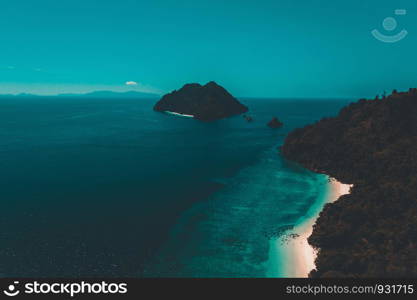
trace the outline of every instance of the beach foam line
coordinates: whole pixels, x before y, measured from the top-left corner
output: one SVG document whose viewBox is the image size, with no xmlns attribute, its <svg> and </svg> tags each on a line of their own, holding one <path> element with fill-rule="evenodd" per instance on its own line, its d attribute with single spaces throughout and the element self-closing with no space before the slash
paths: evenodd
<svg viewBox="0 0 417 300">
<path fill-rule="evenodd" d="M 341 196 L 349 193 L 351 185 L 341 183 L 334 179 L 330 178 L 325 200 L 314 215 L 314 217 L 304 219 L 301 223 L 296 225 L 293 230 L 286 232 L 292 236 L 285 235 L 281 238 L 273 241 L 271 241 L 271 251 L 280 252 L 273 255 L 280 257 L 282 270 L 279 273 L 277 277 L 296 278 L 307 278 L 310 272 L 315 269 L 315 260 L 317 256 L 317 251 L 308 243 L 308 239 L 313 231 L 313 227 L 321 211 L 326 203 L 334 202 Z"/>
<path fill-rule="evenodd" d="M 194 118 L 194 115 L 190 115 L 178 113 L 177 112 L 165 111 L 165 113 L 173 115 L 185 117 L 190 118 Z"/>
</svg>

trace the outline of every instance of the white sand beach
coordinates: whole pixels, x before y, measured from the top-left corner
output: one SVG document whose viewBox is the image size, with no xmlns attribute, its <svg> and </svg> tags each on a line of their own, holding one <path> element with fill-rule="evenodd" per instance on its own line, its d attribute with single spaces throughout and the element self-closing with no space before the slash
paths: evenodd
<svg viewBox="0 0 417 300">
<path fill-rule="evenodd" d="M 305 219 L 292 230 L 288 233 L 295 234 L 294 236 L 286 237 L 273 241 L 274 245 L 272 251 L 279 251 L 280 253 L 281 268 L 282 270 L 278 277 L 297 278 L 307 278 L 309 273 L 315 268 L 315 259 L 317 254 L 314 248 L 309 244 L 307 239 L 312 233 L 314 225 L 318 217 L 319 212 L 321 211 L 326 203 L 334 202 L 341 196 L 350 192 L 351 185 L 343 184 L 332 178 L 329 181 L 329 188 L 327 192 L 325 200 L 322 205 L 314 208 L 316 211 L 309 212 L 309 214 L 315 217 Z"/>
<path fill-rule="evenodd" d="M 176 112 L 166 111 L 164 112 L 172 115 L 174 115 L 184 117 L 190 118 L 194 118 L 194 115 L 190 115 L 178 113 Z"/>
</svg>

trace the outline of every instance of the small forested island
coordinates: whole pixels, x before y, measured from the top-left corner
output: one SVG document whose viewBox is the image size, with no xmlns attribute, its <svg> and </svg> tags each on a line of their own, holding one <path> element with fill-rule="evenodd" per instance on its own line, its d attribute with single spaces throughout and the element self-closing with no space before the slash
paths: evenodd
<svg viewBox="0 0 417 300">
<path fill-rule="evenodd" d="M 173 113 L 188 116 L 203 121 L 212 121 L 221 119 L 244 113 L 248 111 L 247 107 L 243 105 L 224 88 L 212 81 L 205 85 L 201 85 L 197 83 L 187 84 L 180 89 L 165 95 L 158 101 L 154 107 L 154 111 Z"/>
<path fill-rule="evenodd" d="M 283 124 L 278 118 L 274 117 L 271 121 L 267 123 L 267 126 L 273 129 L 279 128 L 283 126 Z"/>
<path fill-rule="evenodd" d="M 310 277 L 390 277 L 417 278 L 417 89 L 411 89 L 407 92 L 399 93 L 395 90 L 390 96 L 371 100 L 363 99 L 342 109 L 337 117 L 323 119 L 316 123 L 294 131 L 288 135 L 281 149 L 282 154 L 287 158 L 296 162 L 313 171 L 327 174 L 342 182 L 353 184 L 350 194 L 340 197 L 338 201 L 326 205 L 315 225 L 313 232 L 308 241 L 314 247 L 320 249 L 316 261 L 316 269 L 310 273 Z"/>
</svg>

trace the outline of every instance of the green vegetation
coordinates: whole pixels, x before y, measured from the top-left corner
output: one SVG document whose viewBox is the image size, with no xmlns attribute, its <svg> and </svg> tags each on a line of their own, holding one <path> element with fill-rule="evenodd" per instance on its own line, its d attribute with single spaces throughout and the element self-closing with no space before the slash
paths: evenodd
<svg viewBox="0 0 417 300">
<path fill-rule="evenodd" d="M 391 96 L 369 100 L 362 99 L 342 109 L 337 117 L 323 119 L 316 123 L 290 133 L 281 149 L 284 156 L 316 172 L 325 173 L 345 183 L 355 184 L 350 194 L 342 196 L 337 202 L 326 205 L 317 222 L 309 242 L 320 250 L 316 263 L 317 269 L 310 274 L 311 277 L 417 277 L 417 89 L 411 89 L 405 93 L 393 92 Z"/>
</svg>

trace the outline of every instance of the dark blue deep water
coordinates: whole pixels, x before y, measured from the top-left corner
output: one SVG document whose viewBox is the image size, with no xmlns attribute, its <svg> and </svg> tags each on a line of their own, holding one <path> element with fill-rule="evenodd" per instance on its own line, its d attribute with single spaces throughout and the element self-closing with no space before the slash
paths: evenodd
<svg viewBox="0 0 417 300">
<path fill-rule="evenodd" d="M 349 101 L 336 100 L 241 99 L 249 108 L 254 122 L 248 123 L 240 116 L 212 123 L 204 123 L 189 119 L 153 112 L 152 107 L 156 99 L 98 99 L 35 97 L 31 98 L 0 98 L 0 276 L 120 276 L 263 277 L 267 274 L 268 242 L 269 236 L 294 223 L 313 205 L 323 183 L 320 176 L 306 171 L 280 158 L 277 148 L 291 129 L 305 125 L 326 116 L 333 116 Z M 284 128 L 276 130 L 269 129 L 266 124 L 274 116 L 278 116 L 285 124 Z"/>
</svg>

